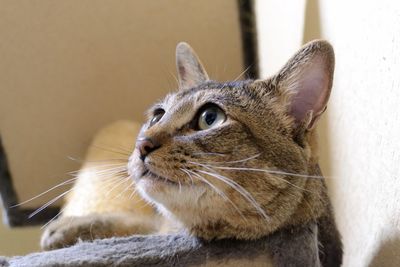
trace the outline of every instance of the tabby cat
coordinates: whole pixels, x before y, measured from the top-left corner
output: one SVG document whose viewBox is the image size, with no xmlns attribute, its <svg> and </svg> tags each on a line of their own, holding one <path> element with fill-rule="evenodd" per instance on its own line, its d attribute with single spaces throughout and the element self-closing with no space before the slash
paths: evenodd
<svg viewBox="0 0 400 267">
<path fill-rule="evenodd" d="M 279 233 L 279 240 L 272 246 L 270 259 L 277 266 L 304 266 L 307 257 L 318 257 L 322 266 L 340 266 L 342 258 L 342 247 L 324 180 L 319 170 L 315 127 L 318 119 L 326 108 L 331 89 L 334 69 L 334 54 L 331 45 L 325 41 L 317 40 L 307 44 L 297 52 L 277 74 L 267 79 L 221 82 L 210 80 L 199 59 L 187 43 L 179 43 L 176 50 L 179 90 L 168 95 L 149 109 L 147 122 L 139 129 L 135 123 L 119 122 L 103 130 L 94 140 L 94 145 L 90 148 L 85 165 L 79 173 L 77 181 L 69 195 L 61 217 L 49 225 L 42 236 L 42 247 L 47 250 L 75 244 L 78 240 L 184 230 L 189 234 L 207 240 L 231 238 L 246 240 L 252 240 Z M 135 147 L 126 164 L 116 160 L 108 164 L 113 168 L 105 169 L 99 162 L 111 157 L 110 151 L 99 152 L 94 148 L 100 143 L 114 144 L 115 149 L 129 146 L 139 130 Z M 311 232 L 316 233 L 310 244 L 298 242 L 298 235 Z M 300 253 L 309 247 L 315 255 Z M 126 172 L 127 179 L 118 178 Z"/>
</svg>

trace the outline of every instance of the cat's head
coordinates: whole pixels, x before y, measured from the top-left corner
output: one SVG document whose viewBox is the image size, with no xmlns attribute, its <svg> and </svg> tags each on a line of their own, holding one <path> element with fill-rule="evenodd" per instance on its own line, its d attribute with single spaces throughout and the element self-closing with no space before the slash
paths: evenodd
<svg viewBox="0 0 400 267">
<path fill-rule="evenodd" d="M 176 51 L 179 86 L 179 91 L 168 95 L 148 111 L 148 121 L 144 124 L 138 137 L 136 147 L 129 161 L 129 172 L 135 180 L 138 191 L 148 200 L 156 205 L 161 212 L 178 220 L 192 233 L 205 238 L 256 238 L 269 233 L 284 225 L 311 218 L 320 209 L 323 186 L 318 177 L 314 177 L 317 163 L 310 143 L 310 136 L 318 118 L 326 108 L 332 84 L 334 64 L 334 54 L 331 46 L 326 41 L 313 41 L 299 50 L 277 74 L 265 80 L 220 82 L 211 81 L 194 51 L 185 43 L 179 43 Z"/>
</svg>

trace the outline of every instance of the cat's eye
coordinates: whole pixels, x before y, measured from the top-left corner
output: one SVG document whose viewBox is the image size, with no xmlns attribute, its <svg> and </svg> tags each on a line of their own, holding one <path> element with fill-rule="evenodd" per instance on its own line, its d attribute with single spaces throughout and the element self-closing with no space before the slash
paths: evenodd
<svg viewBox="0 0 400 267">
<path fill-rule="evenodd" d="M 150 127 L 157 123 L 157 122 L 161 120 L 161 119 L 165 113 L 166 112 L 162 109 L 157 109 L 154 113 L 154 114 L 151 120 L 150 121 L 150 125 L 149 125 Z"/>
<path fill-rule="evenodd" d="M 206 108 L 200 113 L 200 115 L 198 121 L 198 129 L 203 130 L 204 130 L 217 126 L 221 124 L 226 121 L 226 116 L 223 110 L 216 106 L 211 106 Z"/>
</svg>

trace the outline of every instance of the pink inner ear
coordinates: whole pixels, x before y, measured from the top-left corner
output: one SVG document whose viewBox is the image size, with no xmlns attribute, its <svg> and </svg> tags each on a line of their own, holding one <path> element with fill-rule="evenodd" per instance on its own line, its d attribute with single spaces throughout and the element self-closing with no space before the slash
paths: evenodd
<svg viewBox="0 0 400 267">
<path fill-rule="evenodd" d="M 291 102 L 291 113 L 295 118 L 298 123 L 302 122 L 309 111 L 313 112 L 312 123 L 316 116 L 323 112 L 329 97 L 330 88 L 329 84 L 330 80 L 327 70 L 323 63 L 323 60 L 317 60 L 312 63 L 296 77 L 293 85 L 293 89 L 296 93 Z M 312 128 L 312 125 L 308 126 Z"/>
<path fill-rule="evenodd" d="M 208 80 L 208 76 L 201 63 L 197 56 L 190 46 L 186 43 L 182 42 L 177 45 L 176 52 L 176 60 L 178 73 L 179 85 L 181 89 L 184 89 L 196 86 L 205 81 Z"/>
<path fill-rule="evenodd" d="M 185 68 L 181 65 L 180 64 L 178 68 L 179 74 L 180 76 L 185 77 L 186 73 L 186 72 Z"/>
</svg>

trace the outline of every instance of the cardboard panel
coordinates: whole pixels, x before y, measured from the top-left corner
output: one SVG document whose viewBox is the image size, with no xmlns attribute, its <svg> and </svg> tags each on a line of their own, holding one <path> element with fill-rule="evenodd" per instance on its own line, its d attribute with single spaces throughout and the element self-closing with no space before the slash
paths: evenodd
<svg viewBox="0 0 400 267">
<path fill-rule="evenodd" d="M 234 79 L 243 70 L 239 24 L 236 1 L 226 0 L 185 1 L 181 0 L 135 1 L 44 1 L 2 1 L 0 12 L 0 132 L 16 188 L 21 200 L 27 199 L 70 177 L 66 173 L 77 169 L 81 165 L 66 158 L 70 156 L 82 158 L 91 138 L 99 128 L 117 119 L 129 119 L 141 121 L 144 110 L 154 101 L 176 88 L 174 55 L 177 42 L 188 41 L 198 53 L 213 79 L 222 80 Z M 27 206 L 35 206 L 50 199 L 52 194 L 32 202 Z"/>
</svg>

